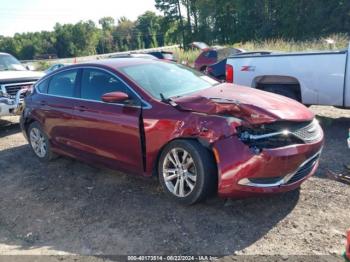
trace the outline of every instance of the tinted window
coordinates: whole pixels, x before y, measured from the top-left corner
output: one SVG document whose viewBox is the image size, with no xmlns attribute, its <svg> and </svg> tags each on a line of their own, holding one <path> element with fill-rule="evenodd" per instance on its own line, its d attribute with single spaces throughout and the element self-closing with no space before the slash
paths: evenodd
<svg viewBox="0 0 350 262">
<path fill-rule="evenodd" d="M 39 92 L 42 93 L 47 93 L 48 86 L 49 80 L 47 79 L 41 82 L 36 86 Z"/>
<path fill-rule="evenodd" d="M 211 52 L 204 52 L 202 55 L 206 57 L 209 57 L 210 53 Z"/>
<path fill-rule="evenodd" d="M 212 58 L 217 58 L 217 51 L 213 50 L 209 51 L 209 56 L 207 57 Z"/>
<path fill-rule="evenodd" d="M 204 56 L 208 58 L 216 58 L 217 56 L 217 52 L 213 50 L 205 52 L 204 51 Z"/>
<path fill-rule="evenodd" d="M 162 54 L 159 52 L 150 52 L 152 53 L 148 53 L 150 54 L 157 58 L 162 59 Z"/>
<path fill-rule="evenodd" d="M 69 70 L 71 71 L 66 71 L 53 76 L 50 81 L 48 89 L 48 93 L 52 95 L 55 95 L 67 97 L 74 97 L 74 90 L 77 77 L 77 70 Z"/>
<path fill-rule="evenodd" d="M 130 93 L 124 83 L 112 75 L 104 71 L 96 69 L 84 69 L 82 78 L 81 93 L 81 98 L 86 99 L 100 101 L 102 96 L 107 93 L 113 92 L 117 92 L 117 91 L 126 93 L 130 95 Z"/>
</svg>

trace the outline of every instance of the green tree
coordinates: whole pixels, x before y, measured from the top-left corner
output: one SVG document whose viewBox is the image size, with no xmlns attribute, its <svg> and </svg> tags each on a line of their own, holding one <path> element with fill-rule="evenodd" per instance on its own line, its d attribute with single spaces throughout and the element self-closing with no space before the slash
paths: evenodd
<svg viewBox="0 0 350 262">
<path fill-rule="evenodd" d="M 182 34 L 182 41 L 183 47 L 186 47 L 186 36 L 184 24 L 184 21 L 181 10 L 181 5 L 180 0 L 155 0 L 155 4 L 156 8 L 163 12 L 165 17 L 171 22 L 175 21 L 179 24 Z"/>
<path fill-rule="evenodd" d="M 121 17 L 118 21 L 118 23 L 115 29 L 112 33 L 115 44 L 117 48 L 117 51 L 126 51 L 131 50 L 137 48 L 137 41 L 132 41 L 135 40 L 135 23 L 125 17 Z"/>
<path fill-rule="evenodd" d="M 162 17 L 158 16 L 153 12 L 149 11 L 148 11 L 141 15 L 139 16 L 136 22 L 136 26 L 135 27 L 140 36 L 143 43 L 143 47 L 146 48 L 151 48 L 156 47 L 159 45 L 163 45 L 164 43 L 164 32 L 161 31 L 161 25 Z"/>
</svg>

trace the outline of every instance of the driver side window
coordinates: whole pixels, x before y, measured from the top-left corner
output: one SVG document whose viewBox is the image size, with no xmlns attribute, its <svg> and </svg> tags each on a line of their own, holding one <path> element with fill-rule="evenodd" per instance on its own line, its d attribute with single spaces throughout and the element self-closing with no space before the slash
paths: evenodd
<svg viewBox="0 0 350 262">
<path fill-rule="evenodd" d="M 104 94 L 112 92 L 122 92 L 126 93 L 130 96 L 127 86 L 122 82 L 111 74 L 101 70 L 95 69 L 84 69 L 82 77 L 81 88 L 81 98 L 85 99 L 98 101 L 102 101 L 101 98 Z"/>
</svg>

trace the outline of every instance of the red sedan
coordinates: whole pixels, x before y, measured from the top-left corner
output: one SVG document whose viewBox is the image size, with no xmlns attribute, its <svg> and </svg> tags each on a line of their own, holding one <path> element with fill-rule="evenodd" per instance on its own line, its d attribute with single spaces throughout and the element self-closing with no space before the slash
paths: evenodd
<svg viewBox="0 0 350 262">
<path fill-rule="evenodd" d="M 21 119 L 21 127 L 35 154 L 41 161 L 49 161 L 57 155 L 64 155 L 87 162 L 143 176 L 157 176 L 165 192 L 176 200 L 185 204 L 193 204 L 215 193 L 223 197 L 240 197 L 289 191 L 295 189 L 316 171 L 323 143 L 323 132 L 313 114 L 305 107 L 296 101 L 280 96 L 249 88 L 220 83 L 196 71 L 180 65 L 157 60 L 134 58 L 121 58 L 86 64 L 79 64 L 65 67 L 49 74 L 39 81 L 25 100 L 25 107 Z"/>
</svg>

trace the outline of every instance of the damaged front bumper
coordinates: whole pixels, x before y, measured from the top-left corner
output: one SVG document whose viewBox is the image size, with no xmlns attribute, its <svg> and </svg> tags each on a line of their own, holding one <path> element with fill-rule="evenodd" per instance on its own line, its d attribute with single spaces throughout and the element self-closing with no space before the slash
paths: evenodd
<svg viewBox="0 0 350 262">
<path fill-rule="evenodd" d="M 258 151 L 244 143 L 236 136 L 217 141 L 214 145 L 214 149 L 217 151 L 219 158 L 217 162 L 219 176 L 218 183 L 218 194 L 222 197 L 237 197 L 235 198 L 247 197 L 262 194 L 277 193 L 286 192 L 298 188 L 304 181 L 315 173 L 319 164 L 319 160 L 324 142 L 322 129 L 320 129 L 320 136 L 318 140 L 310 143 L 292 145 L 276 148 L 266 148 Z"/>
<path fill-rule="evenodd" d="M 6 96 L 6 94 L 3 94 L 0 98 L 0 116 L 20 115 L 23 109 L 23 100 L 22 98 L 24 94 L 29 90 L 26 89 L 20 89 L 22 90 L 18 90 L 14 98 L 9 96 Z"/>
</svg>

